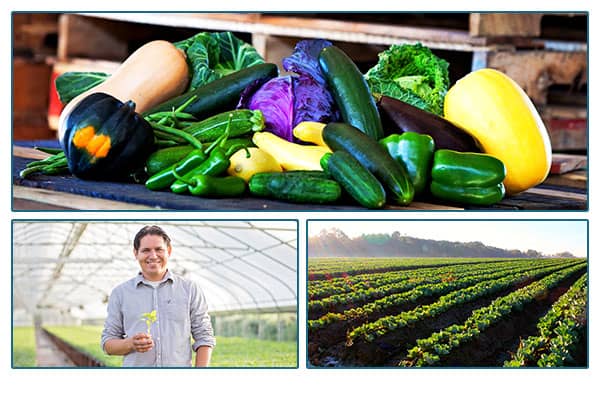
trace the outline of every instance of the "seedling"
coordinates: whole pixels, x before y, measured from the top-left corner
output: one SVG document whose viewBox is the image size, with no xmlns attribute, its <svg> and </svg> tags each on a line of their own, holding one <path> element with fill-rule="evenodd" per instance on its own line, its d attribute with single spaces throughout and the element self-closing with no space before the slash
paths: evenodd
<svg viewBox="0 0 600 400">
<path fill-rule="evenodd" d="M 150 334 L 151 327 L 153 323 L 157 322 L 157 314 L 156 310 L 152 310 L 151 312 L 147 313 L 142 313 L 141 320 L 145 321 L 145 322 L 147 326 L 147 333 Z"/>
</svg>

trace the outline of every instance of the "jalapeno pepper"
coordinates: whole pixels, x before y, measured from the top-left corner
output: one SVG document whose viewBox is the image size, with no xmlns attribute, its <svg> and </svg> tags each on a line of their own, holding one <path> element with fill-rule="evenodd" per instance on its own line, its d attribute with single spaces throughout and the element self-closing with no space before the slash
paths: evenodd
<svg viewBox="0 0 600 400">
<path fill-rule="evenodd" d="M 181 177 L 171 184 L 170 189 L 175 193 L 185 193 L 188 189 L 188 183 L 195 175 L 210 175 L 215 176 L 224 173 L 230 165 L 229 157 L 227 156 L 226 152 L 219 148 L 216 148 L 211 152 L 209 157 L 198 166 Z"/>
<path fill-rule="evenodd" d="M 208 157 L 205 152 L 199 149 L 194 149 L 184 159 L 173 165 L 168 167 L 157 173 L 148 179 L 145 184 L 146 188 L 153 190 L 161 190 L 167 188 L 176 181 L 176 175 L 183 175 L 195 169 L 205 161 Z"/>
<path fill-rule="evenodd" d="M 230 146 L 225 146 L 229 133 L 228 128 L 218 141 L 216 141 L 206 150 L 205 154 L 208 153 L 208 158 L 195 168 L 189 171 L 182 176 L 175 171 L 175 176 L 181 176 L 171 184 L 170 189 L 175 193 L 184 193 L 189 190 L 188 184 L 195 175 L 202 175 L 217 176 L 223 174 L 228 168 L 230 164 L 230 156 L 242 148 L 247 148 L 243 143 Z"/>
<path fill-rule="evenodd" d="M 188 190 L 193 195 L 205 197 L 236 197 L 240 196 L 245 192 L 246 186 L 245 180 L 236 176 L 217 177 L 208 175 L 195 175 L 188 183 Z"/>
<path fill-rule="evenodd" d="M 507 174 L 504 164 L 495 157 L 486 154 L 478 153 L 460 152 L 444 149 L 435 151 L 431 174 L 432 180 L 430 187 L 431 193 L 435 196 L 452 202 L 486 206 L 499 202 L 504 197 L 505 189 L 502 182 Z"/>
<path fill-rule="evenodd" d="M 387 150 L 394 160 L 404 164 L 415 189 L 415 194 L 419 194 L 423 192 L 428 183 L 431 169 L 431 165 L 435 148 L 434 140 L 431 136 L 414 132 L 406 132 L 402 134 L 392 134 L 379 141 Z"/>
</svg>

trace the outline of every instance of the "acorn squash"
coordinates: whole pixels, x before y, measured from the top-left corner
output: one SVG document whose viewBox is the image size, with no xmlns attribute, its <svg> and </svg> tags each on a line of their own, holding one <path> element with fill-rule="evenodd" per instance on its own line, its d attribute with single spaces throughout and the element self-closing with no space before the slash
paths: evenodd
<svg viewBox="0 0 600 400">
<path fill-rule="evenodd" d="M 507 194 L 513 195 L 539 184 L 545 180 L 550 170 L 552 158 L 552 152 L 549 136 L 542 120 L 530 99 L 521 87 L 508 76 L 497 70 L 486 68 L 469 73 L 450 88 L 445 98 L 444 107 L 444 115 L 448 120 L 464 129 L 476 139 L 484 152 L 501 160 L 506 168 L 506 177 L 504 183 Z"/>
<path fill-rule="evenodd" d="M 65 122 L 65 133 L 62 143 L 64 152 L 68 162 L 69 170 L 76 176 L 82 179 L 114 181 L 121 181 L 128 180 L 131 173 L 144 166 L 144 162 L 154 147 L 154 137 L 152 128 L 140 115 L 135 112 L 135 103 L 128 101 L 124 103 L 110 95 L 103 93 L 92 93 L 74 107 Z"/>
</svg>

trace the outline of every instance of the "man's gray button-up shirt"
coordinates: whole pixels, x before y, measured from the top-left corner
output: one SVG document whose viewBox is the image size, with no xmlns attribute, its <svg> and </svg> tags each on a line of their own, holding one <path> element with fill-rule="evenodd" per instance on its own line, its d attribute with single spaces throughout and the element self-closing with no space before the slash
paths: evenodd
<svg viewBox="0 0 600 400">
<path fill-rule="evenodd" d="M 123 367 L 158 367 L 191 366 L 192 352 L 201 346 L 215 347 L 215 340 L 205 297 L 196 283 L 177 276 L 168 271 L 166 275 L 156 288 L 145 281 L 141 273 L 134 278 L 119 285 L 111 293 L 108 304 L 108 314 L 102 334 L 101 345 L 103 349 L 106 342 L 111 339 L 123 339 L 148 330 L 146 324 L 141 318 L 143 314 L 157 309 L 157 322 L 152 324 L 151 331 L 154 347 L 146 353 L 132 352 L 124 356 Z"/>
</svg>

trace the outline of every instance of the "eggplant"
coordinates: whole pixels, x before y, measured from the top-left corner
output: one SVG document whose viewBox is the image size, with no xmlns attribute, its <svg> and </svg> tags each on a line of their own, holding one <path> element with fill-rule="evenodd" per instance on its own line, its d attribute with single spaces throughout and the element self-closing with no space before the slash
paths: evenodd
<svg viewBox="0 0 600 400">
<path fill-rule="evenodd" d="M 385 132 L 399 133 L 410 132 L 415 132 L 430 135 L 434 140 L 436 150 L 439 149 L 447 149 L 462 152 L 482 152 L 475 139 L 464 130 L 445 119 L 435 114 L 423 110 L 397 99 L 384 95 L 380 95 L 377 100 L 377 106 L 381 117 Z"/>
</svg>

